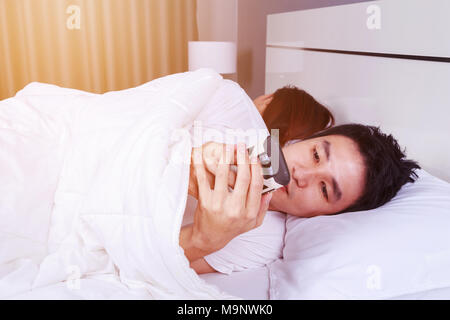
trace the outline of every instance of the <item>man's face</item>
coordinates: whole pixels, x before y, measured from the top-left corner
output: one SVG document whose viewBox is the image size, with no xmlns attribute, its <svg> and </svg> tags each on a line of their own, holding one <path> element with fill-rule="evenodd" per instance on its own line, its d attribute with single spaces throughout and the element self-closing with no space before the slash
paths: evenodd
<svg viewBox="0 0 450 320">
<path fill-rule="evenodd" d="M 345 209 L 354 203 L 363 192 L 365 168 L 362 157 L 356 144 L 349 138 L 337 135 L 331 135 L 307 140 L 289 145 L 282 149 L 291 174 L 291 181 L 286 187 L 276 190 L 273 194 L 269 209 L 282 212 L 301 217 L 311 217 L 320 215 L 333 214 Z"/>
</svg>

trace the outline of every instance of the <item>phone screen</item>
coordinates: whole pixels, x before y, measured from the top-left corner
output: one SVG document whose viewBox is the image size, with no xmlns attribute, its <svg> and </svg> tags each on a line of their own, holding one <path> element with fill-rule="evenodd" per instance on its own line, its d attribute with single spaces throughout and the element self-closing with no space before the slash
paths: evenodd
<svg viewBox="0 0 450 320">
<path fill-rule="evenodd" d="M 257 155 L 263 169 L 264 183 L 262 194 L 278 189 L 290 183 L 290 175 L 288 167 L 282 151 L 282 149 L 277 138 L 272 136 L 268 136 L 263 145 L 262 151 Z M 254 147 L 250 147 L 248 150 L 249 154 L 253 154 Z"/>
</svg>

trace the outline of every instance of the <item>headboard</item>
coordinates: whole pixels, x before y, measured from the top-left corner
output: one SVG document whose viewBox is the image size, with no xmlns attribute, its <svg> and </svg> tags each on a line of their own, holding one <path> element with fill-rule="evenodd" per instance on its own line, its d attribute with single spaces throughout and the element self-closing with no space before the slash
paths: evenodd
<svg viewBox="0 0 450 320">
<path fill-rule="evenodd" d="M 450 0 L 380 0 L 346 5 L 269 15 L 267 21 L 266 94 L 288 84 L 295 85 L 307 91 L 331 110 L 335 116 L 337 124 L 355 122 L 380 126 L 384 132 L 393 134 L 405 149 L 408 157 L 417 160 L 424 169 L 443 180 L 450 181 L 450 24 L 448 17 L 450 10 Z"/>
</svg>

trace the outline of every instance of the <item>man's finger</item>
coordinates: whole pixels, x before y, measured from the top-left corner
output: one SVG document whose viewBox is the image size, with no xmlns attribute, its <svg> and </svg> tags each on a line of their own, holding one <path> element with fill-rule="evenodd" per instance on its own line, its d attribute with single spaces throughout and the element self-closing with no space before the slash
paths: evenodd
<svg viewBox="0 0 450 320">
<path fill-rule="evenodd" d="M 253 213 L 256 217 L 261 201 L 261 196 L 264 184 L 263 174 L 262 172 L 262 168 L 259 162 L 252 162 L 251 166 L 251 180 L 247 198 L 247 209 L 249 213 Z"/>
<path fill-rule="evenodd" d="M 197 180 L 199 199 L 205 199 L 211 190 L 209 181 L 208 180 L 206 170 L 204 166 L 202 154 L 202 149 L 201 147 L 199 148 L 193 148 L 193 161 L 195 173 Z"/>
<path fill-rule="evenodd" d="M 236 181 L 236 171 L 234 171 L 231 167 L 228 174 L 228 186 L 234 189 Z"/>
<path fill-rule="evenodd" d="M 229 145 L 224 145 L 223 148 L 220 161 L 218 163 L 216 170 L 215 183 L 214 190 L 224 195 L 228 192 L 228 179 L 229 175 L 230 167 L 232 153 L 233 147 Z"/>
<path fill-rule="evenodd" d="M 203 150 L 202 156 L 205 164 L 206 169 L 210 172 L 215 175 L 216 173 L 217 165 L 220 160 L 219 158 L 221 153 L 219 149 L 218 151 L 217 149 L 223 147 L 213 142 L 207 142 L 202 146 Z"/>
<path fill-rule="evenodd" d="M 270 192 L 265 194 L 264 194 L 261 199 L 259 212 L 258 213 L 256 220 L 256 227 L 257 227 L 261 226 L 265 217 L 266 213 L 269 208 L 270 201 L 272 197 L 272 193 Z"/>
<path fill-rule="evenodd" d="M 236 182 L 234 190 L 234 194 L 240 199 L 240 202 L 245 203 L 250 182 L 251 176 L 249 165 L 249 159 L 248 152 L 245 147 L 245 144 L 241 143 L 238 145 L 237 156 L 237 173 Z"/>
</svg>

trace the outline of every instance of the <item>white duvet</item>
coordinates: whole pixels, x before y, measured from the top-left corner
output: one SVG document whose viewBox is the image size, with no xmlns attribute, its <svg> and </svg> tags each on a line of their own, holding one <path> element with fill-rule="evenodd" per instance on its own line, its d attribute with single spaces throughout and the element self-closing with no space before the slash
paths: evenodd
<svg viewBox="0 0 450 320">
<path fill-rule="evenodd" d="M 155 80 L 135 88 L 102 94 L 95 94 L 35 82 L 28 85 L 14 97 L 0 102 L 0 298 L 41 297 L 65 297 L 50 294 L 53 287 L 75 292 L 75 298 L 126 298 L 128 293 L 138 293 L 139 298 L 172 299 L 214 299 L 235 298 L 202 281 L 191 268 L 178 244 L 180 227 L 186 202 L 192 137 L 184 132 L 191 129 L 195 120 L 203 120 L 205 124 L 223 129 L 228 127 L 265 128 L 261 118 L 241 88 L 211 70 L 203 69 L 199 71 L 173 75 Z M 242 102 L 232 105 L 211 103 L 211 99 L 228 99 L 217 95 L 225 85 L 240 96 Z M 98 296 L 88 285 L 99 281 L 105 284 Z"/>
</svg>

